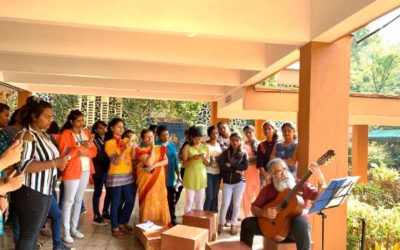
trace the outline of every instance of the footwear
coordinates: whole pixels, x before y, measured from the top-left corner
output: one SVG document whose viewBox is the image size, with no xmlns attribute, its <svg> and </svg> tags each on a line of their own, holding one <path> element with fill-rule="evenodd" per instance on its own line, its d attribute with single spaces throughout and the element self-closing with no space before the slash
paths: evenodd
<svg viewBox="0 0 400 250">
<path fill-rule="evenodd" d="M 102 218 L 103 217 L 98 216 L 94 218 L 92 224 L 100 226 L 105 226 L 109 224 Z"/>
<path fill-rule="evenodd" d="M 77 250 L 74 248 L 68 247 L 68 246 L 62 243 L 62 245 L 60 247 L 56 248 L 53 247 L 53 250 Z"/>
<path fill-rule="evenodd" d="M 128 235 L 132 234 L 133 230 L 133 227 L 129 225 L 125 224 L 126 225 L 119 225 L 119 231 L 123 233 Z"/>
<path fill-rule="evenodd" d="M 231 225 L 230 234 L 234 236 L 234 235 L 238 235 L 236 234 L 238 233 L 235 225 Z"/>
<path fill-rule="evenodd" d="M 103 215 L 101 216 L 105 221 L 110 222 L 111 220 L 111 216 L 107 213 L 103 213 Z"/>
<path fill-rule="evenodd" d="M 43 243 L 41 242 L 37 242 L 37 248 L 35 249 L 39 249 L 38 250 L 42 248 L 43 247 Z"/>
<path fill-rule="evenodd" d="M 43 236 L 48 237 L 52 237 L 52 233 L 49 229 L 45 228 L 44 228 L 40 230 L 40 234 Z"/>
<path fill-rule="evenodd" d="M 72 236 L 78 239 L 83 239 L 85 237 L 84 234 L 83 235 L 80 231 L 76 230 L 72 230 L 71 233 Z"/>
<path fill-rule="evenodd" d="M 73 238 L 69 235 L 68 236 L 64 236 L 63 239 L 64 242 L 68 244 L 70 244 L 74 243 L 74 242 Z"/>
<path fill-rule="evenodd" d="M 222 224 L 218 224 L 218 232 L 217 230 L 219 236 L 220 235 L 221 235 L 223 231 L 223 225 Z"/>
<path fill-rule="evenodd" d="M 125 238 L 125 234 L 117 228 L 118 229 L 112 229 L 112 236 L 120 239 L 123 238 Z"/>
<path fill-rule="evenodd" d="M 230 223 L 226 222 L 224 225 L 224 227 L 230 227 L 232 225 Z"/>
</svg>

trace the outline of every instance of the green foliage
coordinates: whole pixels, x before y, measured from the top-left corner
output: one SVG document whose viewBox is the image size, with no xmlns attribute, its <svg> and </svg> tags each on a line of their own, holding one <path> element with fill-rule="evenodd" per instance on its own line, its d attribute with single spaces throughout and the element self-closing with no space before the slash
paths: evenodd
<svg viewBox="0 0 400 250">
<path fill-rule="evenodd" d="M 394 46 L 385 46 L 378 36 L 372 36 L 365 40 L 359 44 L 356 44 L 356 41 L 370 32 L 365 28 L 355 33 L 353 41 L 351 68 L 351 91 L 356 92 L 364 92 L 400 94 L 400 50 L 398 45 Z"/>
<path fill-rule="evenodd" d="M 394 162 L 390 153 L 390 150 L 387 149 L 384 144 L 375 142 L 370 142 L 368 146 L 368 162 L 369 168 L 374 165 L 383 166 L 381 165 L 390 166 L 394 165 Z"/>
<path fill-rule="evenodd" d="M 347 245 L 347 249 L 358 249 L 361 235 L 361 218 L 367 220 L 366 237 L 366 249 L 373 249 L 376 245 L 380 245 L 382 249 L 392 249 L 394 245 L 400 241 L 400 207 L 400 185 L 399 174 L 396 170 L 390 169 L 384 166 L 377 166 L 373 165 L 368 174 L 368 183 L 358 185 L 353 189 L 353 193 L 349 200 L 347 218 L 347 232 L 348 236 Z"/>
<path fill-rule="evenodd" d="M 361 234 L 361 218 L 366 219 L 366 232 L 365 249 L 374 249 L 376 245 L 383 245 L 384 249 L 391 249 L 396 243 L 400 241 L 400 219 L 400 204 L 390 210 L 382 207 L 377 208 L 359 201 L 357 199 L 351 198 L 348 203 L 347 220 L 347 232 L 348 238 L 347 245 L 347 249 L 359 249 L 358 243 L 360 242 Z"/>
<path fill-rule="evenodd" d="M 56 94 L 52 94 L 53 99 L 52 100 L 53 109 L 54 115 L 54 120 L 58 123 L 60 127 L 64 124 L 70 111 L 74 109 L 76 109 L 78 102 L 78 96 L 70 95 Z"/>
<path fill-rule="evenodd" d="M 380 166 L 374 165 L 368 172 L 368 183 L 362 184 L 356 186 L 353 191 L 353 195 L 358 198 L 359 201 L 364 202 L 370 205 L 377 207 L 393 208 L 398 204 L 400 204 L 400 184 L 399 175 L 397 171 L 386 167 L 384 165 Z"/>
<path fill-rule="evenodd" d="M 126 121 L 126 127 L 133 130 L 135 133 L 139 133 L 141 129 L 147 127 L 147 122 L 157 123 L 158 119 L 168 117 L 168 119 L 183 122 L 192 125 L 194 124 L 198 113 L 201 109 L 202 103 L 198 102 L 170 101 L 155 100 L 139 99 L 132 99 L 124 98 L 123 101 L 124 117 Z"/>
</svg>

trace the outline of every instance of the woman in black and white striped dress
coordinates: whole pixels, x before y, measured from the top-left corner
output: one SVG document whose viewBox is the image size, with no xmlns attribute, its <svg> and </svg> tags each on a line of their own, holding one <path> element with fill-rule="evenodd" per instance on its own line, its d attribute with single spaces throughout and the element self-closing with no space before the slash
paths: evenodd
<svg viewBox="0 0 400 250">
<path fill-rule="evenodd" d="M 53 118 L 53 112 L 51 104 L 36 97 L 31 96 L 27 100 L 25 106 L 21 109 L 24 128 L 22 136 L 24 141 L 24 149 L 21 162 L 18 166 L 20 170 L 25 172 L 25 182 L 21 188 L 15 192 L 13 198 L 20 226 L 20 235 L 17 241 L 15 250 L 36 250 L 38 235 L 48 213 L 50 205 L 53 186 L 56 182 L 57 168 L 63 170 L 66 164 L 68 156 L 61 158 L 57 146 L 52 143 L 49 135 L 45 132 L 49 127 Z"/>
</svg>

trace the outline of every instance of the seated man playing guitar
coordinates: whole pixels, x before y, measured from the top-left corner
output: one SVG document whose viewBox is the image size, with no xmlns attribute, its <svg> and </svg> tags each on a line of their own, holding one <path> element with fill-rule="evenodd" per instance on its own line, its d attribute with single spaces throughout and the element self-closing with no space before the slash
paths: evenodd
<svg viewBox="0 0 400 250">
<path fill-rule="evenodd" d="M 287 166 L 283 160 L 279 158 L 274 158 L 268 164 L 268 171 L 273 181 L 263 188 L 260 192 L 257 198 L 253 204 L 251 210 L 255 217 L 249 217 L 244 220 L 241 225 L 241 235 L 240 240 L 252 247 L 254 235 L 263 235 L 267 237 L 268 226 L 277 227 L 281 230 L 284 226 L 276 225 L 285 220 L 277 218 L 283 213 L 287 213 L 286 209 L 290 209 L 292 201 L 296 196 L 290 196 L 289 201 L 281 199 L 279 205 L 272 205 L 283 193 L 293 191 L 300 191 L 303 199 L 297 197 L 301 201 L 294 206 L 301 211 L 291 216 L 288 214 L 288 223 L 281 223 L 282 225 L 289 224 L 289 226 L 284 234 L 273 236 L 271 238 L 279 242 L 285 239 L 290 239 L 295 241 L 298 250 L 309 250 L 311 241 L 308 222 L 301 210 L 304 208 L 304 201 L 309 200 L 315 200 L 319 194 L 318 189 L 305 182 L 310 175 L 314 173 L 318 180 L 318 188 L 325 186 L 325 181 L 322 172 L 317 164 L 311 164 L 305 177 L 300 180 L 296 180 L 288 170 Z"/>
</svg>

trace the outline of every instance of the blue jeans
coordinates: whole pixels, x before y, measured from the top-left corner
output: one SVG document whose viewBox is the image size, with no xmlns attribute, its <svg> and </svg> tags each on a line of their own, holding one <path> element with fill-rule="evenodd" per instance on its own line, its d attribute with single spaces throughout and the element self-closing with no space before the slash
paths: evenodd
<svg viewBox="0 0 400 250">
<path fill-rule="evenodd" d="M 111 196 L 111 223 L 112 229 L 118 228 L 118 225 L 123 225 L 129 223 L 132 211 L 133 211 L 134 203 L 136 195 L 137 187 L 135 183 L 125 185 L 116 187 L 111 187 L 109 188 Z"/>
<path fill-rule="evenodd" d="M 204 211 L 207 211 L 218 212 L 218 198 L 220 182 L 221 179 L 219 174 L 213 174 L 207 173 L 207 187 L 205 190 L 205 194 Z"/>
<path fill-rule="evenodd" d="M 56 190 L 53 190 L 53 194 L 51 198 L 51 203 L 49 212 L 49 216 L 51 219 L 52 236 L 53 240 L 53 248 L 61 248 L 62 244 L 61 239 L 61 230 L 62 216 L 60 208 L 58 207 L 57 200 L 57 195 L 55 191 Z"/>
<path fill-rule="evenodd" d="M 100 216 L 100 212 L 99 208 L 100 198 L 102 194 L 102 190 L 105 185 L 107 176 L 107 173 L 105 173 L 100 177 L 94 177 L 93 175 L 94 185 L 94 191 L 92 200 L 94 217 L 96 218 L 96 217 Z M 106 193 L 103 206 L 102 213 L 103 214 L 109 214 L 109 209 L 111 201 L 111 197 L 109 188 L 106 187 Z"/>
</svg>

